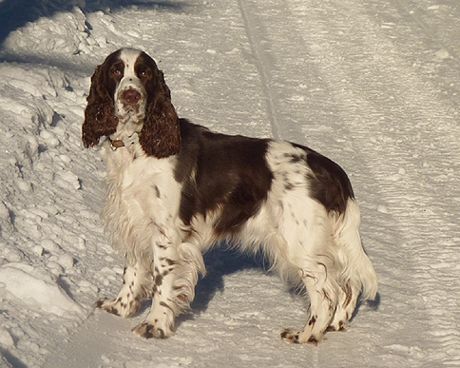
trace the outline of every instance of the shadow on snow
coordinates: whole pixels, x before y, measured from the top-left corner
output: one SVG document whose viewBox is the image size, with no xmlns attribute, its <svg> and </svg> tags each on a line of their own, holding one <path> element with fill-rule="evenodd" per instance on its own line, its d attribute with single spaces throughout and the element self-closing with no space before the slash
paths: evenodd
<svg viewBox="0 0 460 368">
<path fill-rule="evenodd" d="M 229 249 L 225 245 L 222 247 L 217 247 L 211 251 L 205 254 L 204 258 L 207 270 L 206 277 L 199 280 L 196 289 L 196 297 L 192 305 L 193 311 L 198 313 L 206 311 L 209 303 L 217 292 L 223 293 L 224 289 L 224 277 L 248 269 L 258 269 L 263 270 L 263 258 L 259 255 L 253 256 L 237 253 L 236 251 Z"/>
<path fill-rule="evenodd" d="M 180 12 L 184 11 L 188 6 L 186 2 L 178 1 L 161 0 L 157 1 L 143 0 L 117 0 L 113 1 L 107 0 L 59 0 L 55 1 L 43 0 L 36 1 L 24 0 L 4 0 L 0 2 L 0 44 L 4 45 L 3 43 L 10 33 L 20 28 L 29 22 L 33 22 L 42 17 L 50 17 L 59 12 L 69 11 L 76 7 L 80 7 L 84 13 L 88 13 L 98 11 L 116 11 L 123 8 L 134 6 L 140 9 L 155 9 L 159 11 Z"/>
</svg>

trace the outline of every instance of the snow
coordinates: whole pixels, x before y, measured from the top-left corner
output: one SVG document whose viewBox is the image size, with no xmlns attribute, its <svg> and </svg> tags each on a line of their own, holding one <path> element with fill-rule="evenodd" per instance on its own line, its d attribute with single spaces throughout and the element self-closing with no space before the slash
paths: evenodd
<svg viewBox="0 0 460 368">
<path fill-rule="evenodd" d="M 0 267 L 0 367 L 8 367 L 292 367 L 306 366 L 317 367 L 456 367 L 460 366 L 460 226 L 460 139 L 459 8 L 456 0 L 326 1 L 311 0 L 165 1 L 37 1 L 33 2 L 0 0 Z M 180 115 L 222 132 L 291 140 L 315 148 L 341 164 L 350 175 L 362 210 L 362 237 L 380 278 L 380 303 L 376 306 L 362 305 L 346 333 L 330 333 L 319 347 L 287 345 L 278 336 L 285 327 L 300 327 L 306 318 L 306 300 L 289 292 L 276 275 L 266 274 L 263 262 L 217 250 L 206 257 L 208 276 L 200 282 L 192 312 L 180 318 L 176 335 L 165 341 L 143 341 L 129 332 L 143 316 L 126 321 L 93 309 L 98 297 L 115 295 L 121 282 L 123 260 L 111 250 L 98 216 L 103 204 L 105 170 L 98 150 L 84 150 L 79 139 L 90 75 L 108 53 L 122 46 L 143 48 L 156 58 L 172 91 L 173 101 Z"/>
<path fill-rule="evenodd" d="M 11 294 L 15 298 L 19 299 L 23 304 L 31 309 L 37 308 L 47 313 L 51 313 L 56 315 L 62 317 L 76 313 L 81 313 L 81 309 L 65 292 L 58 284 L 56 280 L 43 273 L 37 272 L 31 265 L 20 263 L 10 263 L 0 267 L 0 284 L 2 291 L 1 295 L 3 296 L 6 290 L 6 299 Z M 42 254 L 42 248 L 38 255 L 34 248 L 34 253 L 39 256 Z"/>
</svg>

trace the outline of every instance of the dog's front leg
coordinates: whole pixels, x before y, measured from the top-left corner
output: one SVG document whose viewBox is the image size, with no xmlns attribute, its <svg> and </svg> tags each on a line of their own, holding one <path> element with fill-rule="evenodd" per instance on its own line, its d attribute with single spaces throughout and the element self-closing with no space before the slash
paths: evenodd
<svg viewBox="0 0 460 368">
<path fill-rule="evenodd" d="M 145 338 L 165 338 L 173 334 L 175 318 L 181 313 L 188 309 L 195 295 L 195 286 L 198 280 L 199 276 L 205 274 L 205 267 L 202 255 L 198 246 L 190 243 L 181 243 L 177 245 L 173 242 L 163 239 L 154 243 L 155 258 L 153 269 L 153 286 L 152 290 L 153 298 L 151 310 L 145 320 L 133 329 L 134 333 Z"/>
<path fill-rule="evenodd" d="M 176 273 L 175 271 L 179 264 L 178 247 L 174 234 L 166 234 L 165 230 L 160 230 L 158 234 L 152 239 L 153 255 L 154 261 L 152 266 L 153 280 L 152 293 L 153 297 L 151 309 L 144 322 L 134 328 L 133 332 L 138 335 L 147 338 L 155 337 L 158 338 L 165 338 L 171 336 L 174 331 L 174 323 L 176 315 L 181 311 L 174 292 L 174 282 L 176 278 Z"/>
<path fill-rule="evenodd" d="M 104 298 L 97 301 L 96 307 L 103 309 L 110 313 L 124 317 L 130 317 L 137 313 L 140 307 L 142 299 L 146 298 L 150 294 L 152 285 L 152 276 L 148 268 L 140 263 L 137 263 L 133 266 L 126 266 L 123 273 L 123 284 L 116 298 L 112 299 Z"/>
</svg>

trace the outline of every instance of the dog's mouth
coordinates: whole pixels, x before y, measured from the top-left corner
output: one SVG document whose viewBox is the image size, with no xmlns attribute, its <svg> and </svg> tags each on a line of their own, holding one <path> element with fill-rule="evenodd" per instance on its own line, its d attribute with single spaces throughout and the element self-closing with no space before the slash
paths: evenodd
<svg viewBox="0 0 460 368">
<path fill-rule="evenodd" d="M 132 111 L 132 112 L 125 113 L 121 116 L 119 118 L 119 128 L 132 130 L 137 132 L 141 131 L 142 128 L 144 123 L 144 113 L 137 113 Z"/>
<path fill-rule="evenodd" d="M 137 118 L 142 116 L 143 118 L 144 113 L 145 112 L 141 111 L 141 106 L 139 105 L 123 105 L 123 114 L 121 114 L 130 118 L 134 118 L 133 117 Z M 136 123 L 136 121 L 132 121 L 135 123 Z"/>
<path fill-rule="evenodd" d="M 140 103 L 135 105 L 125 104 L 121 103 L 119 107 L 116 110 L 116 114 L 115 114 L 118 118 L 120 123 L 124 124 L 129 123 L 136 125 L 142 124 L 145 116 L 145 107 L 143 103 Z"/>
</svg>

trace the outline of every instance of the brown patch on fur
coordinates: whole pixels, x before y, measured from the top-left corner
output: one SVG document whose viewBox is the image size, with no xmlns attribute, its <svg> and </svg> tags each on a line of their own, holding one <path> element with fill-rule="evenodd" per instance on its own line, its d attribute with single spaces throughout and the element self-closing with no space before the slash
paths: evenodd
<svg viewBox="0 0 460 368">
<path fill-rule="evenodd" d="M 306 158 L 302 155 L 292 155 L 290 162 L 296 163 L 303 159 L 312 171 L 312 174 L 307 174 L 307 178 L 310 184 L 310 192 L 312 196 L 325 207 L 328 212 L 335 211 L 340 214 L 344 213 L 346 208 L 348 198 L 354 199 L 354 193 L 349 179 L 346 173 L 339 165 L 328 158 L 309 148 L 298 144 L 293 143 L 294 146 L 303 149 L 306 153 Z"/>
<path fill-rule="evenodd" d="M 155 276 L 154 283 L 156 286 L 161 286 L 162 284 L 163 276 L 161 274 L 158 274 Z"/>
<path fill-rule="evenodd" d="M 180 119 L 180 124 L 182 139 L 182 145 L 175 170 L 175 179 L 183 185 L 180 207 L 180 217 L 187 226 L 191 223 L 193 217 L 199 214 L 205 215 L 214 210 L 219 210 L 220 216 L 214 224 L 214 230 L 216 234 L 220 234 L 236 232 L 248 219 L 256 214 L 265 200 L 270 189 L 273 177 L 265 158 L 268 147 L 269 140 L 251 138 L 238 135 L 234 136 L 216 133 L 212 132 L 205 128 L 191 123 L 184 119 Z"/>
<path fill-rule="evenodd" d="M 331 160 L 315 152 L 310 152 L 307 156 L 306 160 L 309 166 L 313 170 L 313 175 L 309 177 L 311 184 L 310 190 L 313 197 L 323 204 L 327 211 L 335 211 L 341 214 L 345 212 L 348 198 L 354 198 L 354 194 L 348 177 L 341 167 Z"/>
</svg>

